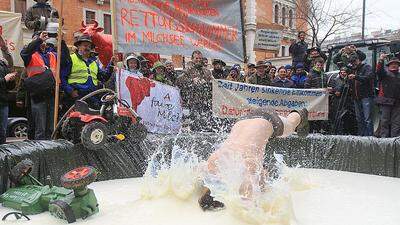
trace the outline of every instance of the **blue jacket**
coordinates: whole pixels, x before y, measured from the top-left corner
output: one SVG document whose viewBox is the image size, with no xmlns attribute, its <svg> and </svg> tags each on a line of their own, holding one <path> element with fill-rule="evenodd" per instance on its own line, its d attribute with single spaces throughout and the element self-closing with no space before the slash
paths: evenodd
<svg viewBox="0 0 400 225">
<path fill-rule="evenodd" d="M 308 78 L 307 79 L 307 75 L 305 72 L 301 74 L 293 74 L 291 78 L 292 82 L 293 81 L 296 88 L 304 88 L 304 85 L 306 81 Z"/>
<path fill-rule="evenodd" d="M 70 55 L 68 55 L 68 56 L 65 63 L 66 67 L 66 73 L 62 74 L 61 79 L 61 86 L 62 90 L 68 94 L 71 94 L 73 90 L 77 90 L 80 98 L 102 87 L 100 83 L 98 86 L 94 85 L 93 81 L 90 76 L 85 84 L 68 84 L 68 78 L 71 73 L 72 67 L 72 61 L 70 57 Z M 90 57 L 87 61 L 85 61 L 86 65 L 90 65 L 91 63 L 95 61 L 97 65 L 99 70 L 98 71 L 97 77 L 99 81 L 104 83 L 105 82 L 110 78 L 113 72 L 113 67 L 111 63 L 104 69 L 101 68 L 98 62 L 97 57 L 93 56 L 94 57 Z M 81 58 L 81 56 L 77 53 L 77 57 Z"/>
</svg>

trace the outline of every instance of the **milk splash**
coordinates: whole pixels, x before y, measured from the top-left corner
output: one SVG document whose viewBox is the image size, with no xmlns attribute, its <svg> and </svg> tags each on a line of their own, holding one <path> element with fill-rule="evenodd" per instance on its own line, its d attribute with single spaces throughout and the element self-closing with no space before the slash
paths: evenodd
<svg viewBox="0 0 400 225">
<path fill-rule="evenodd" d="M 204 170 L 206 163 L 190 150 L 183 149 L 175 145 L 170 156 L 160 151 L 156 152 L 150 159 L 144 178 L 141 194 L 142 199 L 147 200 L 169 196 L 175 196 L 180 199 L 186 201 L 193 201 L 193 204 L 197 204 L 197 200 L 200 196 L 199 191 L 202 185 L 208 187 L 211 191 L 212 196 L 225 204 L 226 210 L 239 219 L 250 224 L 271 224 L 288 225 L 295 220 L 292 203 L 291 192 L 308 189 L 312 186 L 307 178 L 297 172 L 296 168 L 290 168 L 285 165 L 282 155 L 274 154 L 276 162 L 273 170 L 269 170 L 270 176 L 267 178 L 261 176 L 262 168 L 259 171 L 251 180 L 253 189 L 251 198 L 247 198 L 238 193 L 243 181 L 250 179 L 245 174 L 244 161 L 239 154 L 231 154 L 222 158 L 217 162 L 220 172 L 216 175 L 209 174 Z"/>
</svg>

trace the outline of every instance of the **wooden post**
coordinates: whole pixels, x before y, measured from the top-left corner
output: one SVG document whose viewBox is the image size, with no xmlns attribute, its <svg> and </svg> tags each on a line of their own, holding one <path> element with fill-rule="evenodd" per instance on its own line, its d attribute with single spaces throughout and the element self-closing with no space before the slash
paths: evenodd
<svg viewBox="0 0 400 225">
<path fill-rule="evenodd" d="M 55 93 L 54 112 L 54 122 L 53 126 L 55 131 L 58 122 L 59 102 L 59 87 L 60 83 L 61 57 L 61 48 L 62 38 L 63 40 L 62 34 L 63 12 L 63 0 L 60 0 L 59 23 L 58 31 L 57 50 L 57 60 L 56 71 L 55 82 L 56 80 L 55 89 Z"/>
<path fill-rule="evenodd" d="M 113 53 L 116 53 L 118 51 L 117 44 L 117 35 L 118 35 L 116 23 L 116 3 L 115 5 L 116 0 L 111 0 L 111 17 L 112 35 Z"/>
</svg>

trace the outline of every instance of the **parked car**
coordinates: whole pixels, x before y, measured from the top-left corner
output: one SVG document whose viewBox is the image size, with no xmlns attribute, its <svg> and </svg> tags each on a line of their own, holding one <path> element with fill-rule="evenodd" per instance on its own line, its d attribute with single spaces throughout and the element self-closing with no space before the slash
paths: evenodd
<svg viewBox="0 0 400 225">
<path fill-rule="evenodd" d="M 7 135 L 8 137 L 25 138 L 27 138 L 28 134 L 28 121 L 26 118 L 22 117 L 10 117 L 8 118 Z"/>
</svg>

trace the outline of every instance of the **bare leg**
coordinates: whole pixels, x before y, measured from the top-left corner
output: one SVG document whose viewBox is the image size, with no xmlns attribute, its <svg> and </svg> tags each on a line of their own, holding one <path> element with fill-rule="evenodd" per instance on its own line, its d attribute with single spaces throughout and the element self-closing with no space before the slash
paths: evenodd
<svg viewBox="0 0 400 225">
<path fill-rule="evenodd" d="M 292 112 L 285 118 L 274 115 L 273 119 L 261 118 L 263 117 L 246 119 L 237 122 L 232 129 L 231 132 L 220 148 L 210 155 L 207 161 L 207 168 L 209 173 L 214 174 L 218 174 L 218 159 L 223 155 L 239 151 L 243 158 L 246 168 L 247 178 L 249 179 L 243 182 L 239 191 L 242 196 L 251 198 L 252 195 L 253 183 L 251 179 L 259 173 L 262 169 L 265 147 L 270 137 L 274 136 L 274 127 L 282 132 L 277 135 L 282 136 L 287 136 L 293 133 L 300 123 L 302 119 L 300 114 L 296 112 Z M 209 190 L 205 188 L 203 197 L 198 201 L 204 210 L 201 202 L 206 194 L 207 192 L 209 195 Z M 281 121 L 280 128 L 277 128 L 276 119 L 280 119 Z"/>
</svg>

